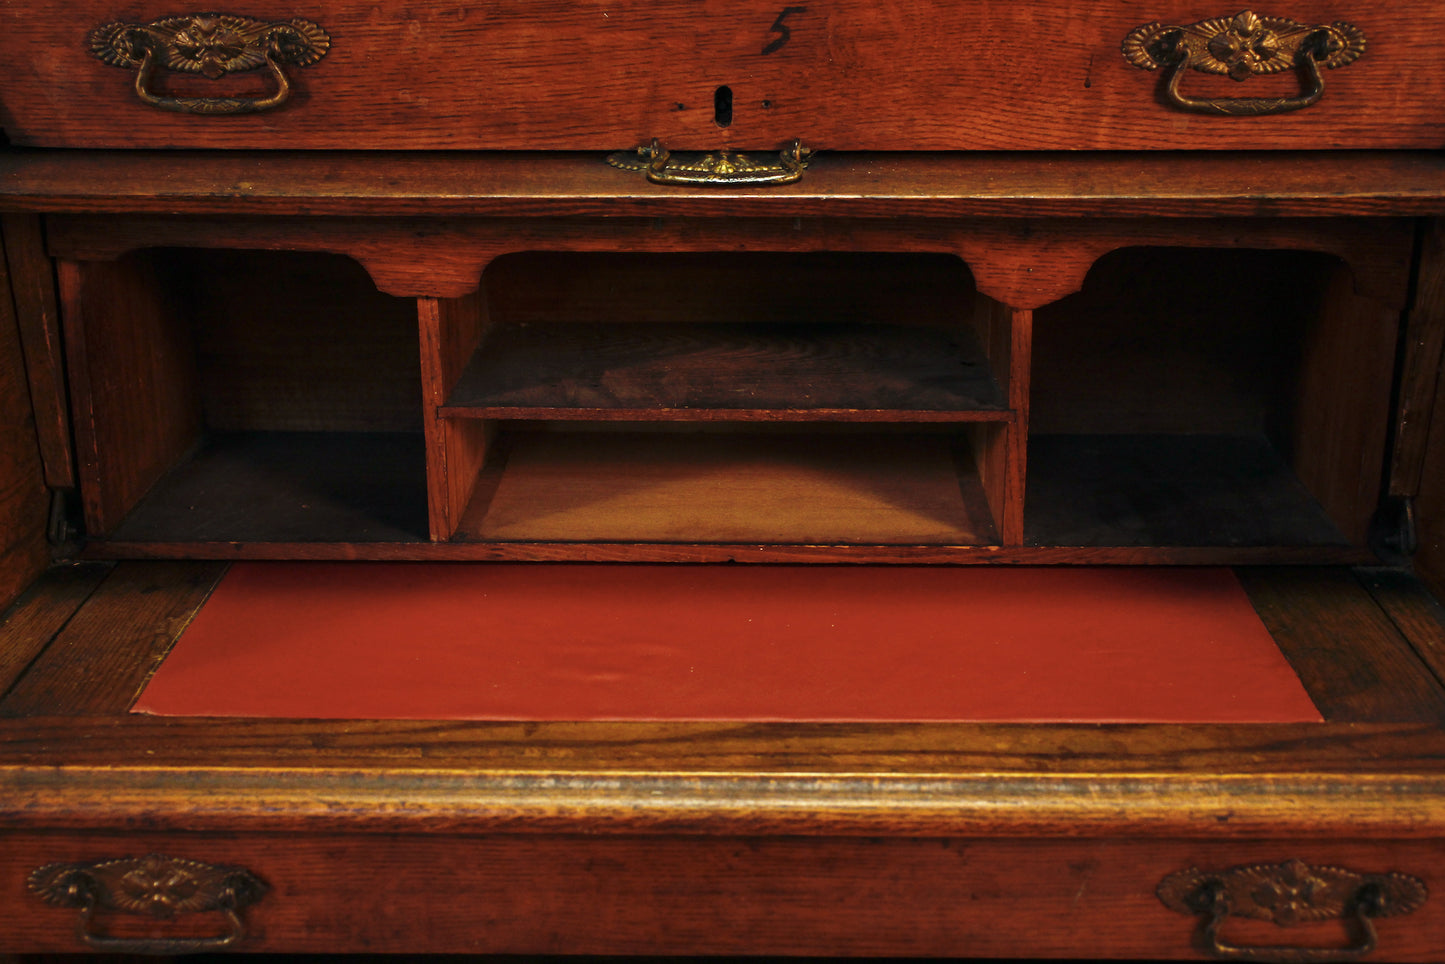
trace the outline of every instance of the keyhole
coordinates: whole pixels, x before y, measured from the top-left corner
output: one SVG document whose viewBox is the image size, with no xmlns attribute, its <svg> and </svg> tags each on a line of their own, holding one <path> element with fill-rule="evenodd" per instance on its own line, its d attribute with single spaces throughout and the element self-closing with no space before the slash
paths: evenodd
<svg viewBox="0 0 1445 964">
<path fill-rule="evenodd" d="M 717 88 L 714 95 L 714 119 L 717 126 L 724 128 L 729 127 L 733 119 L 733 93 L 729 86 L 724 85 Z"/>
</svg>

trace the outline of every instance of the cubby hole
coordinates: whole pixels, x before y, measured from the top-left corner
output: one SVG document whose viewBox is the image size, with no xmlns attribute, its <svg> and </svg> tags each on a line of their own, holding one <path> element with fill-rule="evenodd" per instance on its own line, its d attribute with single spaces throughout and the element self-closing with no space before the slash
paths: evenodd
<svg viewBox="0 0 1445 964">
<path fill-rule="evenodd" d="M 460 542 L 634 542 L 844 545 L 995 545 L 1001 538 L 1007 456 L 1017 414 L 1008 406 L 1009 318 L 1005 309 L 978 296 L 966 265 L 952 256 L 871 254 L 576 254 L 543 252 L 500 257 L 483 275 L 480 296 L 438 311 L 440 423 L 434 447 L 448 478 L 435 537 Z M 464 466 L 469 484 L 457 486 L 455 466 Z"/>
<path fill-rule="evenodd" d="M 1310 551 L 1362 546 L 1380 493 L 1398 317 L 1395 310 L 1355 294 L 1349 267 L 1331 256 L 1289 251 L 1129 249 L 1106 256 L 1095 265 L 1081 292 L 1035 313 L 1028 484 L 1024 510 L 1027 544 L 1040 546 L 1277 548 L 1303 550 L 1294 557 L 1309 560 Z"/>
<path fill-rule="evenodd" d="M 426 538 L 425 453 L 417 401 L 420 395 L 414 302 L 379 294 L 359 264 L 331 255 L 242 251 L 160 249 L 132 253 L 117 261 L 68 265 L 67 319 L 87 527 L 92 538 L 125 543 L 292 542 L 362 542 L 415 540 Z"/>
</svg>

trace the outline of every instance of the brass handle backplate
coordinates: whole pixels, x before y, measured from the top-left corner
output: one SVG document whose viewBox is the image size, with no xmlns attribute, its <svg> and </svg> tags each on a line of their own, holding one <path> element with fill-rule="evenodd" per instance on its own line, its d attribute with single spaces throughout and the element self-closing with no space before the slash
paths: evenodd
<svg viewBox="0 0 1445 964">
<path fill-rule="evenodd" d="M 1163 904 L 1179 913 L 1206 918 L 1200 936 L 1201 949 L 1215 959 L 1282 964 L 1333 964 L 1358 960 L 1376 949 L 1375 919 L 1410 914 L 1424 904 L 1429 894 L 1423 881 L 1401 873 L 1361 874 L 1339 868 L 1312 866 L 1296 859 L 1275 865 L 1253 865 L 1210 873 L 1193 868 L 1170 875 L 1156 889 Z M 1353 926 L 1352 944 L 1344 947 L 1238 946 L 1227 941 L 1221 933 L 1225 921 L 1230 917 L 1267 921 L 1285 927 L 1308 922 L 1344 920 Z"/>
<path fill-rule="evenodd" d="M 1285 18 L 1259 16 L 1248 10 L 1232 18 L 1217 18 L 1185 26 L 1166 26 L 1156 22 L 1139 27 L 1129 33 L 1121 49 L 1132 65 L 1150 71 L 1165 67 L 1164 97 L 1175 108 L 1186 112 L 1228 116 L 1256 116 L 1283 113 L 1310 107 L 1324 95 L 1323 68 L 1335 69 L 1352 63 L 1365 52 L 1366 42 L 1363 32 L 1347 22 L 1310 26 Z M 1257 76 L 1295 70 L 1303 74 L 1303 89 L 1297 96 L 1261 98 L 1198 98 L 1185 95 L 1181 89 L 1184 74 L 1190 69 L 1242 81 Z"/>
<path fill-rule="evenodd" d="M 812 157 L 812 152 L 802 147 L 801 142 L 796 140 L 775 156 L 758 156 L 721 151 L 703 155 L 674 155 L 654 139 L 651 145 L 630 151 L 620 151 L 607 156 L 608 164 L 624 170 L 645 172 L 646 179 L 656 184 L 723 187 L 776 185 L 795 182 L 802 176 Z"/>
<path fill-rule="evenodd" d="M 38 868 L 29 877 L 30 890 L 48 903 L 80 910 L 76 936 L 89 947 L 106 952 L 136 954 L 187 954 L 226 949 L 239 943 L 246 935 L 240 912 L 260 898 L 267 888 L 256 876 L 244 869 L 151 854 L 89 863 L 54 863 Z M 183 914 L 208 912 L 219 913 L 227 923 L 226 933 L 212 937 L 145 938 L 108 937 L 95 932 L 92 918 L 104 911 L 168 920 Z"/>
<path fill-rule="evenodd" d="M 287 101 L 292 88 L 282 66 L 306 67 L 320 60 L 329 49 L 330 39 L 326 32 L 310 21 L 300 19 L 272 22 L 225 14 L 199 14 L 166 18 L 145 23 L 108 23 L 92 30 L 88 38 L 92 54 L 108 65 L 136 70 L 135 91 L 143 103 L 165 110 L 193 114 L 246 114 L 272 109 Z M 216 96 L 212 97 L 163 95 L 152 91 L 152 77 L 156 68 L 202 75 L 213 81 L 230 74 L 268 68 L 276 91 L 261 97 Z"/>
</svg>

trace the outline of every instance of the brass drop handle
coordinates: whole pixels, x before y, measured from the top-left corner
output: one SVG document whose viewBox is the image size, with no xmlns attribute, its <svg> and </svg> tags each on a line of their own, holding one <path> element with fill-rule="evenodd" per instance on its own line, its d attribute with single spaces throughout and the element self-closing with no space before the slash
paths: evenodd
<svg viewBox="0 0 1445 964">
<path fill-rule="evenodd" d="M 230 115 L 254 113 L 275 108 L 288 100 L 292 86 L 282 66 L 306 67 L 321 59 L 329 49 L 330 37 L 316 24 L 300 19 L 272 23 L 228 14 L 201 14 L 166 18 L 143 24 L 115 22 L 95 28 L 88 37 L 93 55 L 111 66 L 137 70 L 134 88 L 141 102 L 163 110 L 189 114 Z M 153 75 L 158 67 L 184 73 L 199 73 L 211 80 L 264 67 L 270 72 L 275 92 L 259 97 L 215 96 L 171 96 L 153 91 Z"/>
<path fill-rule="evenodd" d="M 1176 912 L 1206 917 L 1200 936 L 1200 949 L 1215 959 L 1274 964 L 1339 964 L 1359 960 L 1374 951 L 1378 942 L 1374 919 L 1412 913 L 1425 903 L 1428 893 L 1422 880 L 1403 874 L 1359 874 L 1339 868 L 1312 866 L 1296 859 L 1275 865 L 1252 865 L 1211 873 L 1192 868 L 1166 877 L 1156 890 L 1161 901 Z M 1354 929 L 1350 945 L 1343 947 L 1239 946 L 1222 937 L 1222 929 L 1230 917 L 1269 921 L 1281 926 L 1328 920 L 1344 920 Z"/>
<path fill-rule="evenodd" d="M 1324 97 L 1325 85 L 1322 70 L 1346 66 L 1364 53 L 1366 42 L 1362 31 L 1347 23 L 1311 26 L 1284 18 L 1262 17 L 1248 10 L 1234 17 L 1210 20 L 1182 27 L 1153 23 L 1132 30 L 1123 43 L 1124 56 L 1137 67 L 1151 71 L 1165 66 L 1164 97 L 1171 106 L 1180 111 L 1221 116 L 1258 116 L 1279 114 L 1308 108 Z M 1240 82 L 1256 76 L 1295 70 L 1303 74 L 1303 88 L 1298 95 L 1282 97 L 1200 98 L 1185 95 L 1181 89 L 1185 74 L 1191 70 L 1228 77 Z"/>
<path fill-rule="evenodd" d="M 1346 912 L 1354 922 L 1355 936 L 1351 945 L 1341 948 L 1328 948 L 1273 946 L 1248 947 L 1231 944 L 1221 936 L 1221 930 L 1230 913 L 1230 904 L 1223 884 L 1216 882 L 1206 885 L 1200 896 L 1201 901 L 1210 905 L 1210 916 L 1203 930 L 1204 951 L 1218 960 L 1254 962 L 1266 962 L 1270 964 L 1343 964 L 1361 959 L 1375 950 L 1378 940 L 1372 918 L 1379 912 L 1380 898 L 1378 888 L 1368 884 L 1354 895 Z"/>
<path fill-rule="evenodd" d="M 642 171 L 649 182 L 662 185 L 721 187 L 778 185 L 793 183 L 800 179 L 811 160 L 813 152 L 803 147 L 800 141 L 795 140 L 775 156 L 758 156 L 725 150 L 703 155 L 675 155 L 654 138 L 650 145 L 630 151 L 619 151 L 607 156 L 608 163 L 622 170 Z"/>
<path fill-rule="evenodd" d="M 241 912 L 265 893 L 266 887 L 256 876 L 241 868 L 150 854 L 141 857 L 121 858 L 91 863 L 53 863 L 37 869 L 29 877 L 30 890 L 49 904 L 78 909 L 77 938 L 89 948 L 109 953 L 178 955 L 223 950 L 239 944 L 247 935 Z M 112 911 L 166 920 L 187 913 L 218 912 L 227 924 L 226 933 L 205 937 L 137 938 L 107 936 L 96 932 L 94 919 L 98 911 Z"/>
</svg>

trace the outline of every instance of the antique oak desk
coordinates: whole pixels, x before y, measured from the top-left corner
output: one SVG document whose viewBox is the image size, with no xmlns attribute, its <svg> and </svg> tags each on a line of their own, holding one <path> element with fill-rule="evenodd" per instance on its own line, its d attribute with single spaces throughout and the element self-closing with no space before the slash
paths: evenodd
<svg viewBox="0 0 1445 964">
<path fill-rule="evenodd" d="M 256 0 L 214 13 L 143 0 L 0 1 L 0 212 L 0 539 L 0 950 L 541 952 L 1437 961 L 1445 957 L 1445 630 L 1445 414 L 1437 414 L 1445 324 L 1445 9 L 1379 0 L 1287 0 L 1251 13 L 1174 0 L 802 0 L 491 0 L 481 3 Z M 560 567 L 592 574 L 635 563 L 919 577 L 982 567 L 1227 567 L 1319 714 L 1315 721 L 744 720 L 369 719 L 135 714 L 136 698 L 228 569 L 269 560 Z M 671 509 L 626 498 L 643 476 L 683 487 Z M 828 501 L 839 491 L 873 493 L 864 507 Z"/>
</svg>

